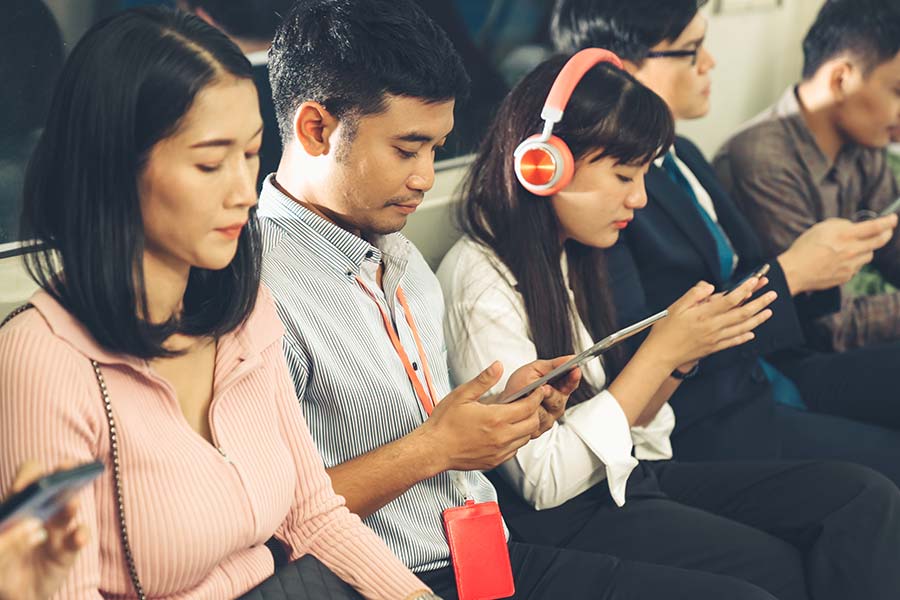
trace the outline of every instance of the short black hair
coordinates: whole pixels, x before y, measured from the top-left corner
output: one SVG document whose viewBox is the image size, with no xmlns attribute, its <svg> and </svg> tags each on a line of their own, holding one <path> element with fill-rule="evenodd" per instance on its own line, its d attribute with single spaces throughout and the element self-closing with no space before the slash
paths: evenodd
<svg viewBox="0 0 900 600">
<path fill-rule="evenodd" d="M 142 317 L 148 314 L 143 268 L 144 234 L 139 195 L 139 177 L 155 144 L 176 132 L 200 91 L 223 77 L 252 78 L 250 63 L 228 36 L 190 14 L 159 8 L 138 8 L 116 14 L 94 25 L 74 48 L 59 77 L 46 125 L 25 174 L 23 228 L 25 236 L 44 245 L 44 249 L 26 256 L 26 265 L 34 280 L 72 313 L 100 344 L 113 351 L 145 359 L 173 354 L 161 345 L 172 333 L 217 337 L 240 326 L 252 312 L 258 292 L 261 260 L 259 232 L 254 210 L 241 233 L 235 258 L 222 270 L 191 269 L 181 315 L 163 324 L 151 324 Z"/>
<path fill-rule="evenodd" d="M 829 60 L 844 52 L 852 54 L 861 64 L 866 74 L 879 65 L 895 57 L 900 50 L 900 4 L 895 0 L 829 0 L 823 6 L 803 42 L 804 65 L 802 78 L 809 79 Z"/>
<path fill-rule="evenodd" d="M 386 95 L 409 97 L 434 102 L 465 99 L 468 95 L 469 79 L 458 53 L 444 31 L 437 26 L 413 0 L 299 0 L 277 30 L 269 55 L 269 70 L 274 104 L 283 143 L 288 144 L 294 136 L 293 123 L 296 110 L 303 102 L 314 101 L 322 104 L 337 120 L 381 113 L 386 107 Z"/>
<path fill-rule="evenodd" d="M 0 121 L 0 139 L 22 134 L 43 127 L 56 79 L 62 67 L 64 57 L 62 37 L 58 26 L 49 8 L 40 0 L 9 0 L 3 7 L 4 16 L 0 21 L 0 80 L 0 115 L 5 116 Z"/>
<path fill-rule="evenodd" d="M 272 39 L 278 26 L 291 7 L 293 0 L 186 0 L 186 5 L 192 10 L 199 8 L 204 9 L 228 35 L 237 38 L 268 41 Z"/>
<path fill-rule="evenodd" d="M 622 58 L 638 64 L 644 60 L 651 48 L 662 42 L 677 39 L 708 0 L 557 0 L 551 19 L 551 38 L 557 51 L 571 53 L 589 47 L 600 47 L 610 50 Z"/>
</svg>

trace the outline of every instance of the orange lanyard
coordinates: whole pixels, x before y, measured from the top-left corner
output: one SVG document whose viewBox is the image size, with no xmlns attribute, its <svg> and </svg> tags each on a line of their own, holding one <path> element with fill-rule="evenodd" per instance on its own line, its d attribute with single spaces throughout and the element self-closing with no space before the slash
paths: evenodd
<svg viewBox="0 0 900 600">
<path fill-rule="evenodd" d="M 403 309 L 407 323 L 413 335 L 422 366 L 428 390 L 424 389 L 403 347 L 387 313 L 374 295 L 360 278 L 356 277 L 357 281 L 362 288 L 373 300 L 380 311 L 386 331 L 397 354 L 401 361 L 418 398 L 425 412 L 430 416 L 434 408 L 436 395 L 427 360 L 418 332 L 402 288 L 398 286 L 397 297 Z"/>
</svg>

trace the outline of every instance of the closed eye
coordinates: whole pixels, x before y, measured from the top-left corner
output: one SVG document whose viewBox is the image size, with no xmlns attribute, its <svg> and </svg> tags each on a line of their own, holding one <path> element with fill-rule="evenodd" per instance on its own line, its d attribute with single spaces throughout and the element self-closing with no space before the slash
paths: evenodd
<svg viewBox="0 0 900 600">
<path fill-rule="evenodd" d="M 412 159 L 418 156 L 418 152 L 409 152 L 402 149 L 398 147 L 394 147 L 400 156 L 404 159 Z"/>
<path fill-rule="evenodd" d="M 625 176 L 620 174 L 616 174 L 616 177 L 623 183 L 629 183 L 633 181 L 633 178 Z"/>
</svg>

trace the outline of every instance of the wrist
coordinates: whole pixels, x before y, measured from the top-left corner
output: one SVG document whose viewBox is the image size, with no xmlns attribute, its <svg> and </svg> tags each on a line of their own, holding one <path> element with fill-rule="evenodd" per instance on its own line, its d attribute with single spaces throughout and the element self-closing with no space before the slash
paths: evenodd
<svg viewBox="0 0 900 600">
<path fill-rule="evenodd" d="M 695 361 L 692 365 L 684 365 L 673 370 L 670 375 L 673 378 L 680 381 L 695 377 L 699 371 L 699 361 Z"/>
<path fill-rule="evenodd" d="M 639 372 L 651 376 L 659 376 L 664 380 L 669 374 L 683 364 L 683 360 L 668 357 L 661 346 L 653 343 L 649 344 L 645 342 L 638 350 L 631 360 L 639 365 Z M 647 342 L 652 341 L 648 338 Z"/>
<path fill-rule="evenodd" d="M 777 258 L 779 264 L 784 275 L 787 286 L 792 297 L 801 293 L 807 291 L 805 283 L 802 280 L 801 270 L 797 268 L 788 249 Z"/>
<path fill-rule="evenodd" d="M 449 445 L 440 440 L 434 428 L 428 420 L 420 426 L 405 436 L 404 439 L 408 445 L 409 455 L 417 457 L 418 481 L 424 481 L 450 469 L 451 458 L 446 450 Z"/>
</svg>

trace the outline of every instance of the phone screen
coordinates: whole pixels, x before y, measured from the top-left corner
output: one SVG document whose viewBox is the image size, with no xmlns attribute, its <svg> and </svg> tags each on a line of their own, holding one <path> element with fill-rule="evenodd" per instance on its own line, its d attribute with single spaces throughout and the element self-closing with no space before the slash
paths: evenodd
<svg viewBox="0 0 900 600">
<path fill-rule="evenodd" d="M 103 463 L 96 461 L 70 469 L 58 471 L 40 478 L 21 491 L 12 495 L 0 505 L 0 530 L 28 517 L 45 521 L 53 516 L 82 488 L 102 473 L 104 469 Z"/>
<path fill-rule="evenodd" d="M 485 399 L 485 403 L 505 404 L 525 397 L 541 386 L 566 374 L 575 368 L 598 356 L 619 343 L 648 328 L 661 319 L 668 316 L 668 311 L 664 310 L 614 333 L 592 346 L 529 385 L 506 397 L 494 397 Z"/>
</svg>

